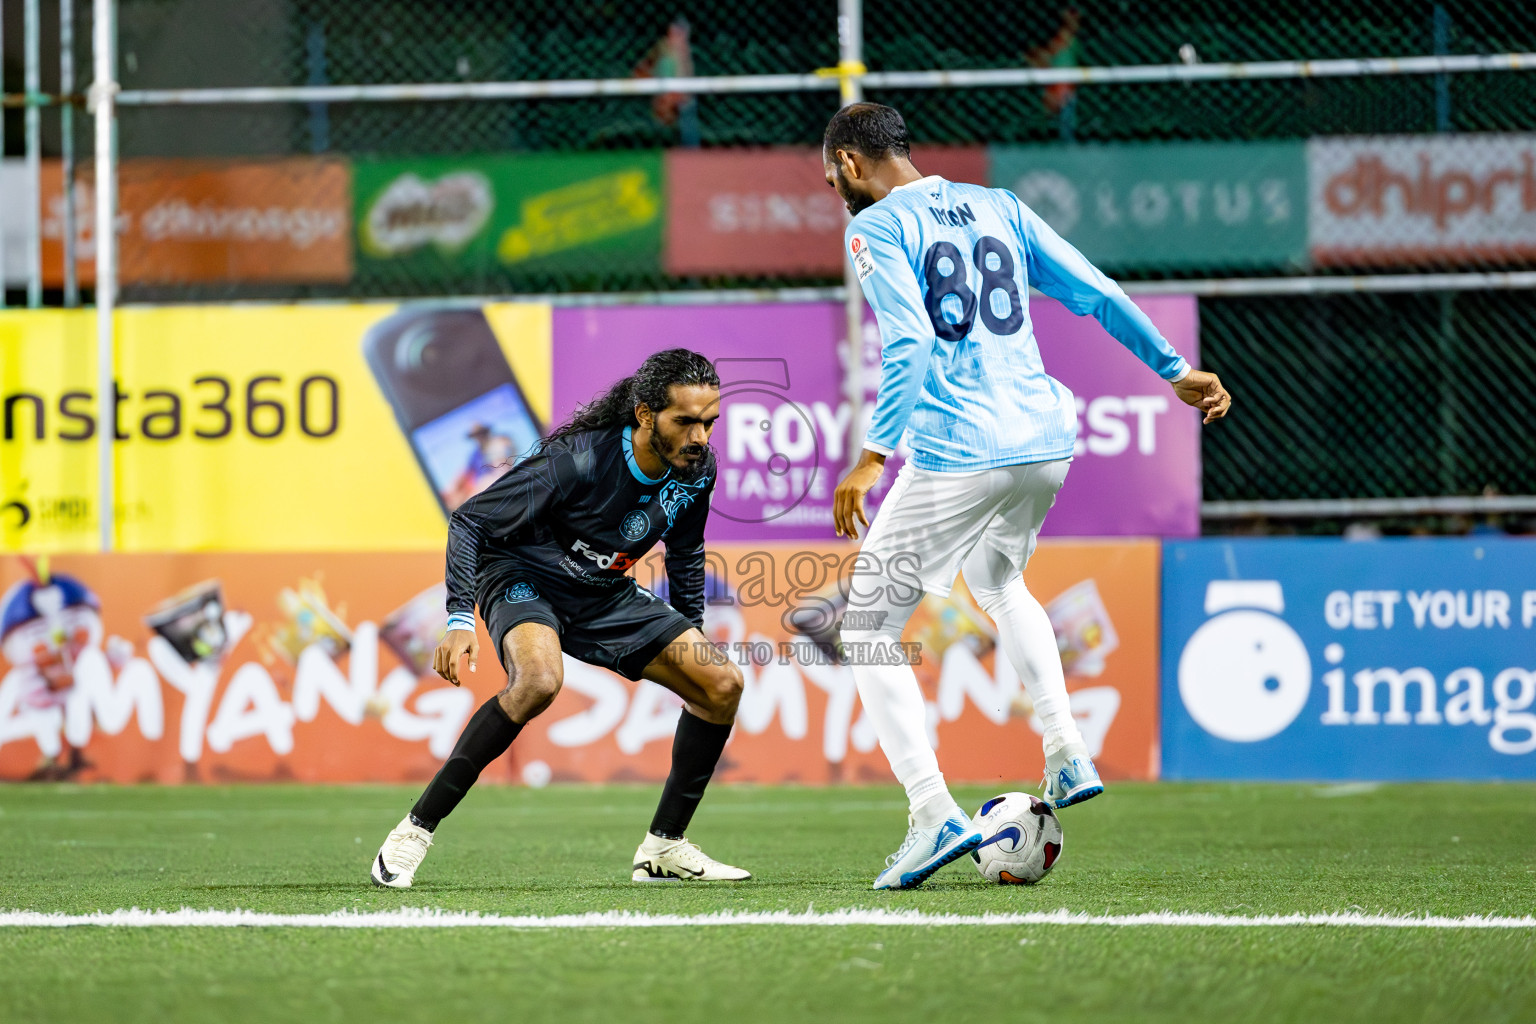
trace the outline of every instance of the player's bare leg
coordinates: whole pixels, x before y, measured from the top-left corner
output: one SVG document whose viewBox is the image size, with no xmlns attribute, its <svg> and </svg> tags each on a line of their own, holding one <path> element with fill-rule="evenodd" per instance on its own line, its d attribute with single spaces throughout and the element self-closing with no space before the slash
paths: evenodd
<svg viewBox="0 0 1536 1024">
<path fill-rule="evenodd" d="M 752 877 L 748 871 L 715 861 L 684 837 L 729 736 L 744 684 L 739 668 L 721 655 L 697 629 L 687 631 L 664 649 L 646 668 L 643 676 L 681 696 L 687 705 L 679 720 L 672 753 L 672 766 L 648 834 L 637 851 L 631 874 L 634 881 L 743 880 Z"/>
<path fill-rule="evenodd" d="M 398 888 L 410 887 L 439 822 L 458 805 L 485 767 L 503 754 L 526 723 L 549 707 L 563 684 L 563 667 L 558 636 L 552 627 L 539 622 L 524 622 L 508 631 L 503 642 L 503 660 L 509 667 L 507 685 L 474 713 L 460 735 L 455 748 L 405 819 L 389 835 L 374 861 L 370 872 L 376 885 Z M 470 631 L 451 631 L 440 646 L 434 663 L 439 673 L 458 686 L 461 659 L 467 657 L 473 667 L 478 648 Z"/>
</svg>

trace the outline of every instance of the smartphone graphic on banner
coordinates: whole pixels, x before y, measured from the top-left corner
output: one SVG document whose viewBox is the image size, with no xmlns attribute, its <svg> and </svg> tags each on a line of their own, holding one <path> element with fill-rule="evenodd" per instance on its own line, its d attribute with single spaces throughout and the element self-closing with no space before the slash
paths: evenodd
<svg viewBox="0 0 1536 1024">
<path fill-rule="evenodd" d="M 531 451 L 542 435 L 542 428 L 528 403 L 482 311 L 477 308 L 406 307 L 369 328 L 363 340 L 364 356 L 446 515 L 492 483 Z"/>
</svg>

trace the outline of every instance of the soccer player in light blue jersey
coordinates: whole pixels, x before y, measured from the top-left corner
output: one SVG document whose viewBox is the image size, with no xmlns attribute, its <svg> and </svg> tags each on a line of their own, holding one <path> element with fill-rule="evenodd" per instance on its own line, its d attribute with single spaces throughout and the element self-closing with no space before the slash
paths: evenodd
<svg viewBox="0 0 1536 1024">
<path fill-rule="evenodd" d="M 856 568 L 841 636 L 865 708 L 911 807 L 908 836 L 874 883 L 876 889 L 911 888 L 986 840 L 949 794 L 926 730 L 926 706 L 915 675 L 899 646 L 904 626 L 925 592 L 947 597 L 960 572 L 977 602 L 997 623 L 1000 644 L 1026 687 L 1044 729 L 1045 799 L 1058 809 L 1098 795 L 1104 788 L 1071 711 L 1050 618 L 1021 579 L 1041 525 L 1068 473 L 1078 426 L 1072 392 L 1047 374 L 1033 335 L 1026 298 L 1031 284 L 1080 315 L 1091 315 L 1210 423 L 1226 414 L 1231 400 L 1216 375 L 1191 368 L 1128 297 L 1011 192 L 922 175 L 911 163 L 907 128 L 896 109 L 860 102 L 835 114 L 824 133 L 824 173 L 854 216 L 845 234 L 845 250 L 878 321 L 883 344 L 881 384 L 861 458 L 835 490 L 834 515 L 838 534 L 857 539 L 859 523 L 869 528 Z M 912 451 L 870 527 L 863 501 L 905 433 Z"/>
</svg>

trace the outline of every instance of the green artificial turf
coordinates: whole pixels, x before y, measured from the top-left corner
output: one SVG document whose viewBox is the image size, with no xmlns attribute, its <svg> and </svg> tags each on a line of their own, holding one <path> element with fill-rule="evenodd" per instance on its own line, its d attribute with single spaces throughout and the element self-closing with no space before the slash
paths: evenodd
<svg viewBox="0 0 1536 1024">
<path fill-rule="evenodd" d="M 428 907 L 530 916 L 616 910 L 663 913 L 884 907 L 956 914 L 1065 909 L 1095 914 L 1189 911 L 1241 915 L 1329 912 L 1519 916 L 1536 913 L 1536 787 L 1526 785 L 1280 786 L 1276 785 L 1114 785 L 1105 796 L 1062 813 L 1067 845 L 1059 867 L 1038 887 L 992 887 L 964 861 L 912 892 L 872 893 L 868 884 L 905 829 L 904 803 L 897 787 L 808 789 L 737 786 L 712 789 L 690 835 L 710 854 L 753 870 L 753 882 L 720 886 L 630 884 L 627 868 L 654 806 L 656 787 L 479 788 L 441 829 L 412 890 L 384 892 L 368 885 L 367 867 L 383 836 L 414 800 L 415 791 L 387 788 L 236 787 L 232 788 L 0 787 L 0 908 L 79 913 L 130 907 L 242 909 L 283 913 Z M 1323 927 L 1201 928 L 1028 925 L 952 928 L 862 925 L 835 928 L 750 926 L 542 931 L 471 929 L 0 929 L 0 1021 L 559 1021 L 996 1020 L 1536 1020 L 1536 929 L 1490 931 Z M 966 790 L 962 802 L 977 805 L 988 793 Z"/>
</svg>

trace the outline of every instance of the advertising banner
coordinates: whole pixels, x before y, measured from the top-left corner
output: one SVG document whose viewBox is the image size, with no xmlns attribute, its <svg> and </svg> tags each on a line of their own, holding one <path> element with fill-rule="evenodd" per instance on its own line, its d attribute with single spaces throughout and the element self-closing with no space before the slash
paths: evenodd
<svg viewBox="0 0 1536 1024">
<path fill-rule="evenodd" d="M 431 674 L 429 657 L 445 623 L 440 554 L 108 555 L 63 557 L 36 563 L 0 558 L 0 779 L 67 778 L 123 782 L 426 781 L 446 757 L 471 712 L 506 683 L 482 626 L 480 668 L 460 690 Z M 716 776 L 726 781 L 893 781 L 850 673 L 829 645 L 853 546 L 712 546 L 705 632 L 723 654 L 742 666 L 746 686 L 735 732 Z M 1043 544 L 1026 577 L 1050 612 L 1067 665 L 1073 710 L 1106 778 L 1150 778 L 1156 772 L 1157 545 L 1139 544 Z M 909 630 L 941 760 L 949 779 L 1031 788 L 1044 770 L 1037 725 L 1027 696 L 1006 659 L 998 659 L 990 623 L 962 592 L 920 607 Z M 680 702 L 656 683 L 636 683 L 566 658 L 561 696 L 481 778 L 489 782 L 662 780 L 666 775 Z M 637 578 L 665 591 L 659 554 L 636 566 Z"/>
<path fill-rule="evenodd" d="M 841 242 L 847 216 L 841 199 L 825 182 L 821 151 L 818 147 L 762 149 L 672 149 L 666 153 L 668 208 L 665 268 L 670 275 L 769 275 L 810 276 L 842 274 Z M 986 152 L 980 148 L 917 147 L 912 154 L 913 163 L 925 174 L 937 174 L 954 181 L 986 182 Z"/>
<path fill-rule="evenodd" d="M 1496 538 L 1353 541 L 1315 539 L 1212 540 L 1166 544 L 1163 567 L 1163 773 L 1169 778 L 1338 779 L 1413 779 L 1536 778 L 1536 543 Z"/>
<path fill-rule="evenodd" d="M 660 260 L 663 218 L 662 156 L 659 152 L 522 154 L 356 161 L 355 170 L 357 245 L 360 272 L 374 280 L 445 281 L 498 271 L 637 272 L 657 271 Z"/>
<path fill-rule="evenodd" d="M 1301 142 L 1180 143 L 990 146 L 990 184 L 1009 189 L 1096 264 L 1112 268 L 1229 266 L 1280 267 L 1303 265 L 1307 256 L 1306 159 Z"/>
<path fill-rule="evenodd" d="M 651 352 L 674 346 L 692 347 L 716 361 L 722 377 L 722 412 L 712 442 L 722 465 L 709 526 L 710 539 L 832 539 L 832 493 L 863 433 L 842 390 L 847 357 L 842 307 L 828 303 L 718 306 L 618 307 L 555 310 L 554 317 L 553 403 L 555 423 L 629 373 Z M 1143 535 L 1191 536 L 1199 532 L 1199 416 L 1176 401 L 1169 387 L 1106 334 L 1093 319 L 1074 316 L 1053 300 L 1036 298 L 1029 305 L 1047 370 L 1075 391 L 1080 415 L 1078 455 L 1045 531 L 1056 536 Z M 1192 296 L 1165 296 L 1137 300 L 1177 349 L 1197 360 L 1197 308 Z M 870 414 L 879 378 L 879 332 L 868 311 L 863 344 L 866 414 Z M 873 509 L 895 479 L 904 449 L 899 449 L 869 501 Z"/>
<path fill-rule="evenodd" d="M 549 414 L 550 310 L 542 305 L 493 304 L 482 307 L 315 304 L 127 308 L 119 312 L 116 414 L 118 551 L 441 550 L 446 534 L 445 509 L 490 481 L 475 465 L 500 463 L 534 442 Z M 30 553 L 97 551 L 97 379 L 92 311 L 0 311 L 0 550 Z"/>
<path fill-rule="evenodd" d="M 330 158 L 298 157 L 258 162 L 164 159 L 128 159 L 119 168 L 119 276 L 124 285 L 226 282 L 343 283 L 352 278 L 351 219 L 351 172 L 347 161 Z M 42 253 L 45 285 L 63 286 L 65 213 L 61 163 L 50 160 L 43 165 Z M 78 269 L 82 284 L 94 283 L 94 176 L 91 167 L 83 167 L 75 185 Z"/>
<path fill-rule="evenodd" d="M 1042 531 L 1046 536 L 1086 536 L 1139 535 L 1189 537 L 1200 535 L 1200 414 L 1177 399 L 1170 387 L 1090 318 L 1076 316 L 1053 299 L 1030 299 L 1030 314 L 1046 371 L 1074 391 L 1078 412 L 1078 435 L 1073 464 Z M 1198 305 L 1193 296 L 1137 296 L 1134 300 L 1181 355 L 1199 366 Z"/>
<path fill-rule="evenodd" d="M 1536 134 L 1477 134 L 1320 138 L 1308 141 L 1310 244 L 1314 261 L 1322 265 L 1442 263 L 1464 261 L 1528 261 L 1536 256 Z"/>
</svg>

